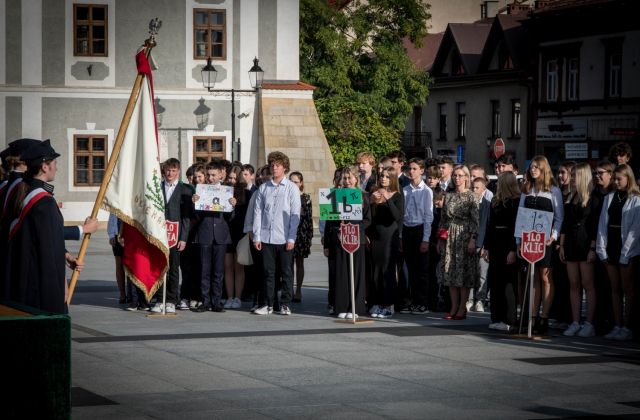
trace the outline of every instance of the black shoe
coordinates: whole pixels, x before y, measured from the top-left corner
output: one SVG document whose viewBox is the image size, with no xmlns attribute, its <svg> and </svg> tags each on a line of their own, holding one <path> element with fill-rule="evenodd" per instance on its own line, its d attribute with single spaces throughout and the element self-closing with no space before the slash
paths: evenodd
<svg viewBox="0 0 640 420">
<path fill-rule="evenodd" d="M 416 305 L 411 308 L 411 313 L 414 314 L 424 314 L 429 312 L 427 309 L 427 307 L 423 305 Z"/>
<path fill-rule="evenodd" d="M 413 309 L 413 307 L 412 305 L 402 308 L 399 312 L 399 313 L 404 314 L 408 314 L 412 313 Z"/>
<path fill-rule="evenodd" d="M 545 318 L 541 317 L 538 319 L 540 319 L 538 331 L 538 334 L 545 335 L 548 333 L 548 318 Z"/>
<path fill-rule="evenodd" d="M 137 311 L 139 309 L 139 305 L 137 303 L 133 302 L 131 303 L 130 303 L 126 309 L 128 311 Z"/>
<path fill-rule="evenodd" d="M 535 334 L 540 334 L 540 317 L 533 317 L 532 328 L 532 333 Z"/>
<path fill-rule="evenodd" d="M 192 312 L 201 313 L 206 312 L 211 310 L 211 307 L 209 306 L 201 305 L 194 309 L 191 309 Z"/>
<path fill-rule="evenodd" d="M 221 313 L 226 312 L 223 306 L 223 305 L 218 304 L 218 305 L 213 306 L 211 310 L 214 312 Z"/>
</svg>

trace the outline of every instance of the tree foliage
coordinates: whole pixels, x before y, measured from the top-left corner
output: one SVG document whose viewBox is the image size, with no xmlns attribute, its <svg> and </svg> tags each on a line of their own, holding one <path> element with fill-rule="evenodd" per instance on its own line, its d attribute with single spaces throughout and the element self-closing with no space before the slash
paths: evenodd
<svg viewBox="0 0 640 420">
<path fill-rule="evenodd" d="M 409 59 L 403 44 L 403 39 L 410 39 L 417 47 L 426 33 L 427 21 L 430 17 L 427 5 L 421 0 L 387 0 L 351 1 L 342 9 L 329 5 L 327 0 L 300 0 L 300 54 L 301 76 L 303 80 L 316 86 L 316 103 L 322 124 L 337 165 L 353 163 L 357 152 L 367 150 L 379 155 L 399 147 L 399 135 L 412 111 L 414 104 L 426 102 L 429 80 L 426 72 L 416 68 Z"/>
</svg>

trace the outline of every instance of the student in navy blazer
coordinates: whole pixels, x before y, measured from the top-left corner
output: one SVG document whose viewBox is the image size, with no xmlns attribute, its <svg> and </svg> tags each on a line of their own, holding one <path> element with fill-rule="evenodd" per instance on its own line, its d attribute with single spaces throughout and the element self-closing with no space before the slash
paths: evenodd
<svg viewBox="0 0 640 420">
<path fill-rule="evenodd" d="M 217 312 L 225 312 L 220 302 L 222 293 L 222 285 L 224 274 L 224 261 L 227 245 L 232 243 L 229 227 L 226 220 L 227 214 L 222 212 L 202 211 L 196 211 L 196 217 L 198 221 L 194 242 L 199 245 L 201 264 L 201 291 L 203 302 L 195 311 L 200 312 L 212 311 Z M 224 165 L 220 162 L 212 162 L 206 166 L 206 176 L 208 184 L 220 184 L 224 173 Z M 235 198 L 231 198 L 230 203 L 235 206 Z M 199 197 L 195 194 L 193 198 L 194 203 Z"/>
</svg>

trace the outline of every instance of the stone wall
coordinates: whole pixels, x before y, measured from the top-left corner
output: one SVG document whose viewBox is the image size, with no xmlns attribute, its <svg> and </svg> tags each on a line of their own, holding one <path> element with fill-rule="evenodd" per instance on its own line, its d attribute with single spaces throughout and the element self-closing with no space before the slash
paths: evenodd
<svg viewBox="0 0 640 420">
<path fill-rule="evenodd" d="M 258 159 L 259 165 L 266 161 L 266 157 L 270 152 L 279 151 L 284 153 L 290 158 L 291 166 L 291 171 L 300 171 L 304 177 L 305 191 L 311 196 L 313 207 L 314 225 L 318 222 L 318 189 L 330 187 L 335 169 L 335 165 L 312 98 L 283 98 L 265 97 L 261 97 L 262 119 L 260 126 Z"/>
</svg>

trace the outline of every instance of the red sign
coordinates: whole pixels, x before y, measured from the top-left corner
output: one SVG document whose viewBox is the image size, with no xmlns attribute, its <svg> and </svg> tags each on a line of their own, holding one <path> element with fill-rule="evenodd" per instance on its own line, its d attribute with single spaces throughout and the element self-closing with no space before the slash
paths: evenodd
<svg viewBox="0 0 640 420">
<path fill-rule="evenodd" d="M 342 248 L 348 253 L 352 254 L 360 247 L 360 242 L 359 225 L 355 224 L 347 223 L 340 225 L 340 237 Z"/>
<path fill-rule="evenodd" d="M 169 248 L 172 248 L 176 246 L 178 242 L 179 222 L 175 221 L 176 222 L 166 220 L 166 225 L 168 244 Z"/>
<path fill-rule="evenodd" d="M 498 137 L 495 141 L 494 146 L 494 154 L 496 159 L 505 154 L 506 148 L 504 140 L 502 138 Z"/>
<path fill-rule="evenodd" d="M 528 231 L 528 232 L 523 231 L 522 233 L 521 254 L 523 258 L 530 263 L 533 264 L 543 259 L 545 255 L 545 232 Z"/>
</svg>

